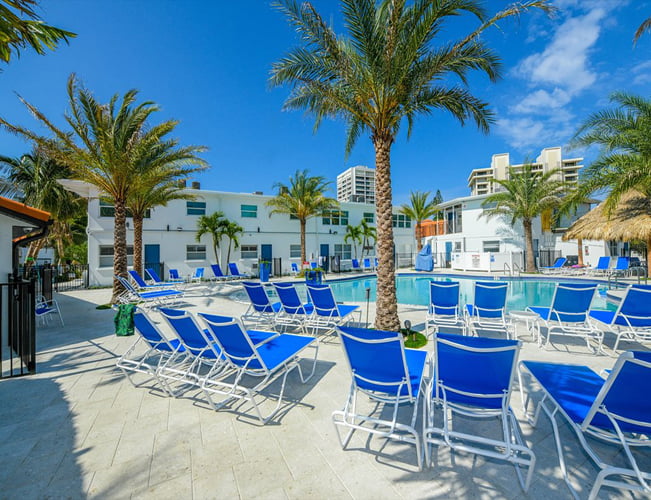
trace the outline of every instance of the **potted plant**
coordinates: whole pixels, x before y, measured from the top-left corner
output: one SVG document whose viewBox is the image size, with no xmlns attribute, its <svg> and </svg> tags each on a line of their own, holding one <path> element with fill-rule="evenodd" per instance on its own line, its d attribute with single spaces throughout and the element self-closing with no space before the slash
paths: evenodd
<svg viewBox="0 0 651 500">
<path fill-rule="evenodd" d="M 271 270 L 271 261 L 261 260 L 259 263 L 259 275 L 261 282 L 265 282 L 269 281 L 269 278 Z"/>
<path fill-rule="evenodd" d="M 323 281 L 324 270 L 318 267 L 304 271 L 305 281 L 308 284 L 321 284 Z"/>
</svg>

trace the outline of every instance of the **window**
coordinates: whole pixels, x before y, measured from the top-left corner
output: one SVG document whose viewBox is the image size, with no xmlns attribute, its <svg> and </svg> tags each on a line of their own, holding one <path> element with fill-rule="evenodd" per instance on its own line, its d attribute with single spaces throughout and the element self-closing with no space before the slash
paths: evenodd
<svg viewBox="0 0 651 500">
<path fill-rule="evenodd" d="M 113 267 L 114 263 L 114 247 L 111 245 L 101 245 L 99 248 L 99 268 L 108 268 Z M 127 265 L 132 267 L 133 263 L 133 246 L 128 245 L 127 248 Z"/>
<path fill-rule="evenodd" d="M 363 215 L 363 218 L 367 223 L 372 224 L 374 223 L 374 213 L 370 212 L 372 213 L 365 212 Z"/>
<path fill-rule="evenodd" d="M 241 205 L 241 217 L 246 218 L 257 218 L 257 205 Z"/>
<path fill-rule="evenodd" d="M 107 201 L 100 200 L 100 217 L 109 217 L 113 218 L 115 215 L 115 209 L 113 204 Z M 144 214 L 144 218 L 151 218 L 151 210 L 147 209 Z M 126 217 L 133 217 L 131 212 L 128 208 L 126 211 Z"/>
<path fill-rule="evenodd" d="M 461 252 L 462 250 L 462 246 L 460 241 L 456 241 L 454 245 L 454 251 L 457 252 Z"/>
<path fill-rule="evenodd" d="M 352 257 L 351 250 L 353 245 L 349 244 L 334 244 L 334 256 L 338 256 L 342 259 L 351 259 Z"/>
<path fill-rule="evenodd" d="M 325 210 L 323 213 L 322 223 L 325 225 L 348 225 L 349 211 L 333 210 Z"/>
<path fill-rule="evenodd" d="M 206 245 L 186 245 L 186 260 L 206 260 Z"/>
<path fill-rule="evenodd" d="M 290 214 L 289 218 L 291 219 L 289 220 L 299 220 L 297 216 L 293 214 Z"/>
<path fill-rule="evenodd" d="M 241 258 L 244 259 L 257 259 L 258 257 L 258 246 L 256 245 L 243 245 L 240 247 L 241 251 Z"/>
<path fill-rule="evenodd" d="M 410 228 L 411 226 L 411 220 L 409 216 L 402 214 L 393 214 L 393 227 L 404 228 Z"/>
<path fill-rule="evenodd" d="M 187 215 L 206 215 L 206 202 L 188 201 L 186 203 L 186 211 Z"/>
<path fill-rule="evenodd" d="M 301 256 L 301 245 L 299 244 L 291 244 L 290 247 L 290 258 L 300 258 Z"/>
<path fill-rule="evenodd" d="M 500 250 L 500 242 L 498 241 L 484 241 L 483 244 L 483 252 L 489 252 L 498 253 Z"/>
</svg>

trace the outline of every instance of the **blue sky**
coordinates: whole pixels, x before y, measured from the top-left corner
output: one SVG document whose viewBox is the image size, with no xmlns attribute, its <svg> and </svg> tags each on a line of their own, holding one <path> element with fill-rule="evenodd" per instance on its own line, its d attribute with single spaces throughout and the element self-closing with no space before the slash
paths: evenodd
<svg viewBox="0 0 651 500">
<path fill-rule="evenodd" d="M 337 174 L 347 167 L 360 164 L 374 166 L 374 153 L 368 137 L 362 137 L 348 159 L 344 154 L 345 135 L 343 122 L 325 122 L 315 135 L 312 118 L 301 113 L 281 111 L 288 89 L 268 87 L 270 65 L 298 42 L 293 30 L 267 0 L 212 1 L 132 0 L 42 0 L 42 16 L 48 23 L 76 32 L 79 37 L 42 57 L 27 51 L 4 68 L 0 76 L 0 115 L 10 121 L 35 128 L 35 122 L 15 96 L 18 92 L 61 126 L 66 105 L 65 84 L 72 71 L 102 100 L 132 88 L 139 89 L 141 99 L 156 101 L 161 107 L 159 119 L 180 119 L 176 135 L 185 144 L 203 144 L 210 149 L 204 156 L 212 168 L 198 177 L 204 189 L 272 193 L 274 182 L 285 181 L 299 168 L 335 180 Z M 494 85 L 480 73 L 469 78 L 472 92 L 490 103 L 498 118 L 489 135 L 480 134 L 471 123 L 464 127 L 441 111 L 419 119 L 409 141 L 403 128 L 394 147 L 392 159 L 394 203 L 405 203 L 411 189 L 441 190 L 445 199 L 470 194 L 466 183 L 470 169 L 489 166 L 492 153 L 510 152 L 514 164 L 535 157 L 543 147 L 565 145 L 580 123 L 591 113 L 608 106 L 608 95 L 620 89 L 649 97 L 651 87 L 651 35 L 645 35 L 634 49 L 631 37 L 641 22 L 651 14 L 651 2 L 631 0 L 555 0 L 559 12 L 552 20 L 539 13 L 503 22 L 484 37 L 503 59 L 503 79 Z M 0 130 L 0 154 L 16 156 L 29 151 L 30 145 Z M 453 20 L 444 32 L 452 41 L 475 26 L 471 18 Z M 325 17 L 340 25 L 337 1 L 315 0 L 314 4 Z M 573 151 L 565 156 L 585 156 L 588 164 L 595 151 Z M 501 9 L 510 2 L 493 0 L 484 3 L 492 9 Z"/>
</svg>

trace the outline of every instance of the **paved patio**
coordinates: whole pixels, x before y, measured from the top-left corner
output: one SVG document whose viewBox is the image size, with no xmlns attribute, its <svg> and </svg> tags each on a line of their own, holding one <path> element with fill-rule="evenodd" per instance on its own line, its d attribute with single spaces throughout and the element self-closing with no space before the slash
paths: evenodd
<svg viewBox="0 0 651 500">
<path fill-rule="evenodd" d="M 57 295 L 67 325 L 63 329 L 55 324 L 38 330 L 38 372 L 35 376 L 0 381 L 0 498 L 305 498 L 571 498 L 560 474 L 550 424 L 544 417 L 534 430 L 523 419 L 518 392 L 512 401 L 526 439 L 538 457 L 534 477 L 528 496 L 522 492 L 512 465 L 466 454 L 434 449 L 434 467 L 417 472 L 414 447 L 356 433 L 348 450 L 341 450 L 330 417 L 332 410 L 341 409 L 350 383 L 340 344 L 333 337 L 322 341 L 316 375 L 303 386 L 294 372 L 288 378 L 287 403 L 271 423 L 261 428 L 245 403 L 216 412 L 209 408 L 198 392 L 189 392 L 174 400 L 149 384 L 135 389 L 115 367 L 116 360 L 135 339 L 113 336 L 112 310 L 96 310 L 96 305 L 109 302 L 109 289 L 73 292 Z M 525 335 L 521 358 L 588 364 L 598 371 L 613 365 L 613 358 L 592 355 L 580 343 L 543 351 Z M 191 310 L 236 315 L 243 313 L 247 305 L 228 299 L 228 287 L 217 292 L 209 287 L 195 287 L 186 305 Z M 566 453 L 576 485 L 585 497 L 597 472 L 567 427 L 560 428 L 567 441 Z M 400 319 L 410 319 L 417 329 L 423 325 L 424 307 L 400 306 Z M 633 496 L 603 488 L 601 498 L 629 498 Z"/>
</svg>

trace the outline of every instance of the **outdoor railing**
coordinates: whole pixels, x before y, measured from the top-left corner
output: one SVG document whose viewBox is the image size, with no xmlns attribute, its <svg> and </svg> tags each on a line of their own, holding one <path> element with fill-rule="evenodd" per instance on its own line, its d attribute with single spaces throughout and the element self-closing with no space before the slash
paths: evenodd
<svg viewBox="0 0 651 500">
<path fill-rule="evenodd" d="M 35 305 L 36 299 L 35 280 L 26 281 L 19 279 L 14 281 L 10 275 L 8 282 L 0 283 L 0 378 L 15 377 L 34 373 L 36 369 L 36 334 Z"/>
</svg>

